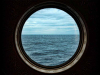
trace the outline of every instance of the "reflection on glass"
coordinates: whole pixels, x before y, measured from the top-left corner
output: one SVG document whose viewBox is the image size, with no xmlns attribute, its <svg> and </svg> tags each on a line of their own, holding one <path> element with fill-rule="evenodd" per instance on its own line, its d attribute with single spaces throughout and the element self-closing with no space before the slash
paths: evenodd
<svg viewBox="0 0 100 75">
<path fill-rule="evenodd" d="M 39 10 L 31 15 L 26 21 L 23 27 L 21 37 L 23 47 L 26 53 L 32 60 L 41 65 L 48 66 L 55 66 L 60 65 L 64 63 L 70 59 L 73 56 L 77 49 L 79 44 L 80 36 L 79 30 L 77 25 L 74 19 L 67 13 L 60 9 L 54 8 L 45 8 L 40 10 Z"/>
</svg>

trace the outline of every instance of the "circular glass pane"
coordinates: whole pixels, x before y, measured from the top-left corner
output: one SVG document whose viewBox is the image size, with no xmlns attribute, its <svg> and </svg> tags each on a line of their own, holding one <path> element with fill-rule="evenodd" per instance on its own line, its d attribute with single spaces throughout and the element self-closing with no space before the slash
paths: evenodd
<svg viewBox="0 0 100 75">
<path fill-rule="evenodd" d="M 26 54 L 35 62 L 41 65 L 46 66 L 55 66 L 60 65 L 66 62 L 74 55 L 77 50 L 79 43 L 80 39 L 80 35 L 77 23 L 75 21 L 68 13 L 60 9 L 54 8 L 43 8 L 45 9 L 41 9 L 32 14 L 26 21 L 24 25 L 22 30 L 21 37 L 23 49 L 24 49 Z"/>
</svg>

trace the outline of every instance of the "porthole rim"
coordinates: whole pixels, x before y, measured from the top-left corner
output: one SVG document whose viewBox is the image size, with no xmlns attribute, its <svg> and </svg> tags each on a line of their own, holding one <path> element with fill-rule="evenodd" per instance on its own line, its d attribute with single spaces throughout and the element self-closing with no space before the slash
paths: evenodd
<svg viewBox="0 0 100 75">
<path fill-rule="evenodd" d="M 78 52 L 77 56 L 69 63 L 61 67 L 52 69 L 43 68 L 34 64 L 33 63 L 29 61 L 27 57 L 24 56 L 26 55 L 22 52 L 21 47 L 19 41 L 19 37 L 18 39 L 19 35 L 21 22 L 23 21 L 23 18 L 25 18 L 26 14 L 32 10 L 33 9 L 41 5 L 43 5 L 47 4 L 52 5 L 51 3 L 57 4 L 55 3 L 60 4 L 62 3 L 54 2 L 45 2 L 43 3 L 42 3 L 32 7 L 25 12 L 20 19 L 17 25 L 15 32 L 15 45 L 17 49 L 17 51 L 22 60 L 30 67 L 33 69 L 34 69 L 40 72 L 47 73 L 57 73 L 62 72 L 66 70 L 67 70 L 73 66 L 79 61 L 83 54 L 85 50 L 87 42 L 87 31 L 85 25 L 85 24 L 79 14 L 73 9 L 69 6 L 65 5 L 63 5 L 67 7 L 66 8 L 70 9 L 72 13 L 74 13 L 78 18 L 82 25 L 83 33 L 82 46 L 79 48 L 81 49 L 80 52 Z"/>
</svg>

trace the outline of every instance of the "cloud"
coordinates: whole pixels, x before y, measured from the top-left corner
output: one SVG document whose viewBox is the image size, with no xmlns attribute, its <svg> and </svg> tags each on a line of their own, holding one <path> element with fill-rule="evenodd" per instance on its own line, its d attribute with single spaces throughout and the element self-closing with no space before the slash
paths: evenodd
<svg viewBox="0 0 100 75">
<path fill-rule="evenodd" d="M 79 31 L 76 23 L 72 17 L 68 14 L 62 10 L 54 8 L 44 8 L 46 9 L 42 9 L 32 14 L 26 21 L 23 27 L 22 34 L 75 34 L 74 32 L 78 32 L 76 34 L 79 34 Z M 71 32 L 68 32 L 69 31 Z"/>
</svg>

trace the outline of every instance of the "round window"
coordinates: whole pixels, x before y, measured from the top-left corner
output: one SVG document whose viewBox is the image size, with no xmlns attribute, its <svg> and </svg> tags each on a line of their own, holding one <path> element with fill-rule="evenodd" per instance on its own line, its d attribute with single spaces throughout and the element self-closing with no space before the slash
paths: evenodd
<svg viewBox="0 0 100 75">
<path fill-rule="evenodd" d="M 19 22 L 16 28 L 15 37 L 15 41 L 18 53 L 26 64 L 30 66 L 32 68 L 41 72 L 48 73 L 56 73 L 61 72 L 68 69 L 74 65 L 81 57 L 85 49 L 87 37 L 86 32 L 85 26 L 80 16 L 71 8 L 62 4 L 56 3 L 44 3 L 39 5 L 38 5 L 29 9 L 22 17 Z"/>
</svg>

